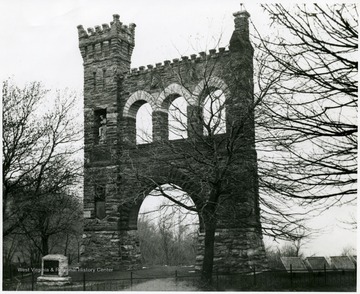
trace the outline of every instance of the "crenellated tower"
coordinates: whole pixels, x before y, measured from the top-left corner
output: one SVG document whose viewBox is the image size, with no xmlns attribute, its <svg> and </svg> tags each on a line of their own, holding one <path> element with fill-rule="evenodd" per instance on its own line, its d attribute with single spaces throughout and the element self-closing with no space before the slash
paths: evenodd
<svg viewBox="0 0 360 294">
<path fill-rule="evenodd" d="M 121 246 L 118 224 L 119 217 L 118 204 L 114 206 L 111 202 L 119 201 L 115 192 L 118 188 L 117 182 L 120 177 L 118 157 L 119 150 L 118 145 L 120 117 L 123 102 L 120 98 L 123 78 L 130 70 L 131 58 L 135 43 L 135 24 L 125 25 L 120 21 L 120 16 L 115 14 L 111 23 L 85 30 L 82 25 L 78 25 L 79 48 L 83 59 L 84 73 L 84 198 L 84 245 L 86 249 L 83 263 L 89 262 L 93 265 L 110 265 L 123 263 L 124 254 L 120 254 Z M 115 257 L 112 261 L 108 261 L 104 264 L 99 261 L 105 253 Z M 138 258 L 133 259 L 129 258 L 127 263 L 139 264 Z M 102 248 L 106 253 L 100 252 L 98 246 Z M 137 256 L 132 251 L 129 255 Z M 96 246 L 92 243 L 95 239 Z"/>
<path fill-rule="evenodd" d="M 84 63 L 84 95 L 85 117 L 85 146 L 90 146 L 97 145 L 101 139 L 98 132 L 101 125 L 101 116 L 106 119 L 106 139 L 108 143 L 117 141 L 117 134 L 116 129 L 118 108 L 117 101 L 119 76 L 130 71 L 131 58 L 135 43 L 135 24 L 125 25 L 121 23 L 119 15 L 115 14 L 110 25 L 106 24 L 85 30 L 82 25 L 78 25 L 79 47 Z"/>
</svg>

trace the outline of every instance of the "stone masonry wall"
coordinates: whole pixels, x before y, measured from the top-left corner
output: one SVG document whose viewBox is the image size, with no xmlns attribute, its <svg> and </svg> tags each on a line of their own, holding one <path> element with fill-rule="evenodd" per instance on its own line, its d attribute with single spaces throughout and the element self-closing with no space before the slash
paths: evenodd
<svg viewBox="0 0 360 294">
<path fill-rule="evenodd" d="M 120 232 L 112 231 L 85 231 L 83 235 L 83 244 L 86 249 L 86 254 L 82 258 L 82 266 L 94 268 L 114 268 L 122 270 L 129 270 L 138 268 L 138 267 L 141 262 L 141 258 L 138 234 L 136 230 L 124 231 Z"/>
<path fill-rule="evenodd" d="M 255 270 L 257 272 L 267 269 L 266 259 L 263 241 L 260 234 L 254 229 L 233 229 L 217 229 L 215 237 L 214 262 L 214 271 L 221 273 L 245 273 Z M 199 241 L 198 251 L 195 268 L 197 270 L 201 270 L 203 258 L 204 246 L 204 233 L 199 233 Z"/>
<path fill-rule="evenodd" d="M 187 163 L 192 164 L 191 157 L 186 158 L 173 151 L 182 150 L 192 154 L 196 132 L 203 132 L 199 117 L 205 96 L 211 91 L 221 89 L 226 97 L 226 122 L 228 132 L 234 124 L 240 127 L 239 148 L 233 159 L 238 163 L 229 172 L 226 200 L 219 212 L 218 230 L 216 234 L 214 264 L 216 270 L 227 272 L 245 272 L 254 267 L 260 270 L 266 267 L 258 204 L 257 170 L 253 108 L 253 51 L 248 34 L 248 12 L 235 13 L 235 29 L 230 41 L 230 49 L 221 48 L 195 54 L 131 70 L 131 57 L 135 42 L 135 24 L 127 26 L 121 23 L 118 15 L 114 15 L 112 23 L 85 30 L 82 26 L 78 26 L 80 52 L 84 62 L 84 107 L 85 129 L 84 198 L 84 224 L 82 265 L 94 267 L 109 267 L 119 269 L 132 269 L 141 266 L 141 256 L 137 226 L 138 211 L 144 198 L 154 187 L 150 182 L 138 183 L 136 169 L 160 183 L 168 181 L 182 188 L 193 200 L 196 206 L 207 195 L 201 184 L 182 172 L 180 166 Z M 188 138 L 174 141 L 170 150 L 163 142 L 168 141 L 168 108 L 172 99 L 183 96 L 188 103 L 187 112 Z M 136 145 L 136 113 L 143 103 L 149 103 L 152 109 L 153 139 L 148 144 Z M 106 136 L 104 140 L 99 140 L 100 115 L 106 116 Z M 196 260 L 197 268 L 201 266 L 203 247 L 203 236 L 200 232 L 199 243 L 199 253 Z M 104 217 L 96 211 L 104 204 Z M 199 144 L 198 149 L 206 153 L 206 146 Z M 220 142 L 230 134 L 216 136 Z M 226 155 L 225 145 L 219 156 Z M 205 226 L 200 218 L 200 231 Z"/>
</svg>

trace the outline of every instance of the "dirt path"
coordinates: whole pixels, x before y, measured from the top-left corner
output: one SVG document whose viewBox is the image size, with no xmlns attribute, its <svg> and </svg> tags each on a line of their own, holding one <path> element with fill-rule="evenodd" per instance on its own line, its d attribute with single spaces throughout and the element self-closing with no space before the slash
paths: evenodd
<svg viewBox="0 0 360 294">
<path fill-rule="evenodd" d="M 171 278 L 167 278 L 169 279 L 159 279 L 151 280 L 139 283 L 128 288 L 124 289 L 124 291 L 197 291 L 200 289 L 198 289 L 194 286 L 190 285 L 186 282 L 182 281 L 175 282 L 175 279 Z"/>
</svg>

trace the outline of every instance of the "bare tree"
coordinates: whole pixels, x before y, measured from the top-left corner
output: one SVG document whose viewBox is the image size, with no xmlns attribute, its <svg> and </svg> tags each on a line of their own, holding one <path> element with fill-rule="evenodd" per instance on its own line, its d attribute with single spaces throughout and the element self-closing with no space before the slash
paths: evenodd
<svg viewBox="0 0 360 294">
<path fill-rule="evenodd" d="M 153 240 L 156 235 L 156 229 L 154 224 L 147 219 L 146 215 L 141 215 L 138 220 L 138 227 L 140 243 L 140 247 L 142 254 L 142 261 L 145 265 L 152 264 L 158 264 L 160 255 L 158 252 L 158 240 Z"/>
<path fill-rule="evenodd" d="M 47 100 L 51 92 L 44 89 L 40 83 L 34 82 L 21 89 L 14 84 L 12 80 L 6 80 L 3 84 L 3 182 L 3 213 L 4 219 L 3 236 L 9 235 L 22 225 L 36 205 L 46 199 L 50 204 L 52 195 L 62 192 L 78 182 L 81 166 L 75 156 L 81 148 L 81 131 L 75 119 L 74 104 L 76 96 L 72 93 L 59 91 L 55 93 L 52 106 Z"/>
<path fill-rule="evenodd" d="M 165 264 L 167 265 L 171 264 L 170 257 L 172 253 L 172 246 L 173 235 L 171 229 L 174 226 L 170 217 L 166 215 L 162 215 L 158 220 L 158 229 L 160 236 L 160 245 L 165 255 Z"/>
<path fill-rule="evenodd" d="M 80 203 L 75 195 L 63 193 L 47 195 L 39 200 L 32 206 L 27 209 L 27 215 L 26 222 L 22 222 L 19 229 L 15 233 L 23 235 L 40 251 L 43 257 L 51 252 L 50 243 L 51 239 L 59 235 L 64 235 L 68 238 L 70 234 L 76 235 L 81 233 L 81 228 L 79 228 L 78 224 L 81 220 L 81 214 Z M 60 244 L 65 247 L 65 254 L 68 240 L 63 238 L 58 244 L 53 244 L 59 247 Z"/>
<path fill-rule="evenodd" d="M 355 256 L 357 253 L 356 247 L 355 249 L 353 246 L 348 246 L 350 245 L 346 246 L 342 249 L 341 256 Z"/>
<path fill-rule="evenodd" d="M 181 231 L 182 236 L 180 241 L 175 234 L 178 229 L 178 224 L 174 223 L 169 214 L 164 217 L 159 217 L 151 218 L 151 214 L 141 214 L 138 223 L 139 236 L 143 262 L 147 265 L 155 264 L 170 265 L 185 265 L 183 264 L 191 265 L 195 257 L 196 251 L 193 245 L 197 241 L 192 234 L 185 234 L 186 230 L 182 228 Z"/>
<path fill-rule="evenodd" d="M 15 251 L 23 254 L 24 261 L 29 261 L 31 265 L 35 265 L 39 262 L 38 258 L 49 253 L 51 249 L 51 240 L 60 234 L 76 231 L 76 224 L 81 214 L 78 198 L 74 194 L 75 188 L 79 181 L 81 166 L 78 156 L 82 147 L 81 142 L 82 135 L 79 123 L 76 119 L 75 106 L 76 95 L 67 91 L 58 91 L 54 93 L 44 89 L 41 83 L 35 82 L 29 84 L 22 88 L 15 85 L 10 79 L 3 82 L 3 207 L 3 233 L 4 239 L 13 238 L 18 241 Z M 52 94 L 54 99 L 49 100 Z"/>
<path fill-rule="evenodd" d="M 348 230 L 352 231 L 356 231 L 357 229 L 357 217 L 355 213 L 350 213 L 352 214 L 349 214 L 346 220 L 342 219 L 339 220 L 342 225 L 340 226 Z"/>
<path fill-rule="evenodd" d="M 272 246 L 266 246 L 266 253 L 269 264 L 269 268 L 274 269 L 283 269 L 283 265 L 280 257 L 297 257 L 304 258 L 303 250 L 304 246 L 313 236 L 313 232 L 309 232 L 301 227 L 291 234 L 288 234 L 288 238 L 285 243 L 281 246 L 277 245 L 274 249 Z"/>
<path fill-rule="evenodd" d="M 269 98 L 263 100 L 258 111 L 258 145 L 263 152 L 259 165 L 261 185 L 266 194 L 275 193 L 281 197 L 299 199 L 301 205 L 318 203 L 317 209 L 325 209 L 332 205 L 353 202 L 356 198 L 357 150 L 357 105 L 358 85 L 357 81 L 358 15 L 355 4 L 339 4 L 329 5 L 307 4 L 293 6 L 273 5 L 261 5 L 271 18 L 274 35 L 270 38 L 262 38 L 257 35 L 259 43 L 258 49 L 263 53 L 259 65 L 258 85 L 260 92 L 266 89 Z"/>
<path fill-rule="evenodd" d="M 3 240 L 3 250 L 2 254 L 3 258 L 3 275 L 5 278 L 9 276 L 11 277 L 12 275 L 12 262 L 18 246 L 18 242 L 19 240 L 13 236 L 11 236 L 5 240 Z"/>
</svg>

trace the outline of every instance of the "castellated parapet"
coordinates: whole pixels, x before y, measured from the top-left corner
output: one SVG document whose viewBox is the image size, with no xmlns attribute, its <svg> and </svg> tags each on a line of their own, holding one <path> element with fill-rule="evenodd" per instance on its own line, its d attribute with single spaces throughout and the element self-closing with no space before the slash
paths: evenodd
<svg viewBox="0 0 360 294">
<path fill-rule="evenodd" d="M 222 55 L 228 55 L 229 51 L 224 47 L 220 47 L 219 49 L 210 49 L 208 54 L 205 52 L 199 52 L 199 54 L 192 54 L 189 56 L 181 56 L 181 58 L 175 58 L 171 60 L 166 60 L 161 63 L 157 63 L 154 65 L 141 66 L 137 68 L 132 68 L 129 75 L 137 75 L 142 73 L 146 73 L 155 70 L 161 70 L 167 67 L 172 67 L 181 66 L 184 64 L 193 63 L 197 63 L 211 59 L 219 58 Z"/>
<path fill-rule="evenodd" d="M 119 57 L 127 61 L 131 58 L 132 52 L 135 45 L 135 29 L 136 25 L 132 23 L 128 26 L 123 24 L 120 21 L 120 16 L 117 14 L 113 14 L 113 21 L 109 24 L 102 24 L 102 26 L 95 26 L 95 28 L 88 28 L 87 32 L 82 25 L 78 26 L 79 45 L 81 53 L 85 63 L 90 62 L 94 59 L 97 59 L 107 57 Z"/>
<path fill-rule="evenodd" d="M 198 139 L 203 136 L 202 109 L 205 97 L 212 91 L 221 90 L 225 97 L 226 132 L 214 138 L 222 143 L 230 135 L 233 127 L 238 125 L 241 132 L 238 138 L 241 145 L 232 159 L 238 163 L 229 169 L 229 177 L 226 182 L 226 194 L 219 209 L 214 251 L 214 267 L 220 272 L 246 272 L 255 267 L 257 271 L 266 268 L 260 220 L 253 106 L 253 49 L 249 40 L 248 19 L 250 15 L 245 10 L 234 14 L 235 27 L 228 48 L 215 49 L 136 68 L 131 69 L 131 57 L 135 44 L 135 24 L 127 26 L 121 23 L 119 15 L 114 15 L 112 23 L 85 30 L 82 26 L 78 26 L 79 46 L 84 63 L 84 157 L 84 233 L 83 238 L 84 252 L 81 259 L 84 266 L 130 269 L 141 266 L 141 256 L 137 226 L 138 213 L 143 199 L 155 186 L 149 182 L 139 182 L 139 174 L 160 183 L 171 183 L 182 188 L 199 208 L 202 200 L 208 196 L 202 186 L 200 178 L 185 173 L 180 167 L 187 163 L 195 170 L 202 170 L 195 160 L 197 152 L 207 152 L 206 138 Z M 169 149 L 169 107 L 172 101 L 180 96 L 185 98 L 187 105 L 186 112 L 187 138 L 174 140 Z M 147 102 L 152 108 L 152 140 L 143 144 L 136 144 L 136 122 L 138 109 Z M 204 251 L 204 221 L 200 215 L 199 253 L 196 259 L 197 268 L 201 267 Z M 219 160 L 226 157 L 227 148 L 219 150 Z M 173 150 L 181 150 L 180 155 Z M 179 156 L 185 152 L 189 156 Z M 197 145 L 194 151 L 194 141 Z"/>
</svg>

